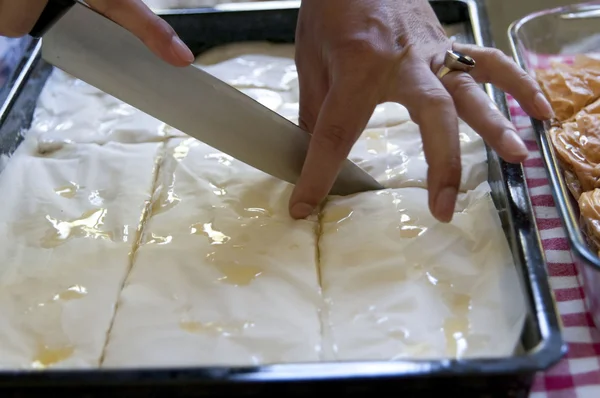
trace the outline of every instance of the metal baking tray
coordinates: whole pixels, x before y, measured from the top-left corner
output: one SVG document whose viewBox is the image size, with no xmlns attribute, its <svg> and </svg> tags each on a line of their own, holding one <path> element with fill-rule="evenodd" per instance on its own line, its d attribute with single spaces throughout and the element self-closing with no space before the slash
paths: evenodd
<svg viewBox="0 0 600 398">
<path fill-rule="evenodd" d="M 489 177 L 494 197 L 516 265 L 526 299 L 527 315 L 520 343 L 521 350 L 510 357 L 493 359 L 453 360 L 412 360 L 373 362 L 348 362 L 274 365 L 259 367 L 57 371 L 30 372 L 21 370 L 0 372 L 0 395 L 40 396 L 51 391 L 59 391 L 89 397 L 110 394 L 114 396 L 214 396 L 234 394 L 253 396 L 276 393 L 292 396 L 313 396 L 318 393 L 330 393 L 345 396 L 356 396 L 373 393 L 383 396 L 445 396 L 453 391 L 462 397 L 527 397 L 536 372 L 546 369 L 558 361 L 566 352 L 545 266 L 545 261 L 522 167 L 502 162 L 493 151 L 489 151 Z M 160 12 L 161 16 L 169 22 L 196 54 L 226 43 L 264 40 L 283 43 L 293 42 L 299 2 L 245 6 L 241 4 L 219 8 Z M 9 153 L 15 149 L 30 124 L 37 98 L 52 68 L 39 58 L 39 43 L 33 41 L 27 48 L 18 70 L 12 79 L 14 83 L 0 114 L 0 152 Z M 492 45 L 484 7 L 474 0 L 450 1 L 433 1 L 432 6 L 443 24 L 462 28 L 462 39 L 483 45 Z M 488 86 L 487 91 L 506 115 L 507 111 L 504 94 Z"/>
<path fill-rule="evenodd" d="M 511 24 L 508 32 L 514 58 L 526 71 L 533 75 L 541 60 L 554 56 L 565 56 L 588 53 L 600 53 L 600 6 L 597 2 L 550 9 L 531 14 Z M 547 172 L 551 189 L 559 215 L 566 230 L 567 235 L 579 272 L 580 278 L 585 290 L 587 303 L 597 327 L 600 327 L 600 258 L 588 245 L 579 225 L 579 210 L 577 202 L 570 193 L 565 181 L 562 168 L 548 133 L 550 123 L 532 119 L 532 123 L 544 166 Z"/>
</svg>

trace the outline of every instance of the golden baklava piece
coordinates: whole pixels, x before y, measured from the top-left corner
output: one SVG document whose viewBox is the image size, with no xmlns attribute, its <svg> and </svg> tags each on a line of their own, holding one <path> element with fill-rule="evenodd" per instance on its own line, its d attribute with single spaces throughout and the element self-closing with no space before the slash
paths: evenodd
<svg viewBox="0 0 600 398">
<path fill-rule="evenodd" d="M 537 79 L 544 93 L 549 100 L 559 121 L 564 121 L 570 118 L 586 106 L 590 104 L 600 97 L 600 59 L 587 56 L 578 56 L 572 65 L 557 62 L 553 63 L 551 68 L 547 69 L 540 69 L 536 71 Z"/>
</svg>

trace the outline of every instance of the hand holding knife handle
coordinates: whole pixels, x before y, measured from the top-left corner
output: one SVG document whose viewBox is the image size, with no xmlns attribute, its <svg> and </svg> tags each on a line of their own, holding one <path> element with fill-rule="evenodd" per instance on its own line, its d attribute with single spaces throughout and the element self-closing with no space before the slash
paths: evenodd
<svg viewBox="0 0 600 398">
<path fill-rule="evenodd" d="M 57 20 L 67 12 L 78 1 L 74 0 L 48 0 L 48 3 L 29 34 L 35 38 L 40 38 L 53 24 Z"/>
<path fill-rule="evenodd" d="M 120 1 L 90 0 L 85 1 L 75 0 L 46 0 L 46 4 L 40 0 L 35 12 L 40 15 L 32 29 L 28 32 L 20 32 L 20 36 L 27 34 L 35 38 L 40 38 L 48 33 L 57 23 L 61 19 L 71 12 L 75 7 L 84 7 L 97 13 L 126 29 L 147 45 L 147 47 L 159 57 L 171 65 L 181 67 L 189 66 L 194 60 L 194 55 L 173 29 L 165 20 L 158 16 L 141 0 L 124 0 Z M 112 17 L 107 17 L 108 13 Z"/>
</svg>

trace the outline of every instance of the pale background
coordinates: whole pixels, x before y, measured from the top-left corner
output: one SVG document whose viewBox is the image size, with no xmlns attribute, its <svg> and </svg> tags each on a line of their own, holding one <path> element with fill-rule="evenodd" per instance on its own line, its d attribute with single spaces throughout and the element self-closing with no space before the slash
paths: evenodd
<svg viewBox="0 0 600 398">
<path fill-rule="evenodd" d="M 565 5 L 581 3 L 583 1 L 561 0 L 485 0 L 496 46 L 509 54 L 510 50 L 507 35 L 507 29 L 512 22 L 532 12 Z M 600 4 L 600 1 L 595 1 L 591 2 Z"/>
</svg>

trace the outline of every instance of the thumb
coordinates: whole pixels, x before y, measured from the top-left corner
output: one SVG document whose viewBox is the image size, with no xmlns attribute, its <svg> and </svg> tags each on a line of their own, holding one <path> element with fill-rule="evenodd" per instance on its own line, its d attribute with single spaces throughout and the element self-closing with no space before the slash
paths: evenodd
<svg viewBox="0 0 600 398">
<path fill-rule="evenodd" d="M 326 96 L 315 125 L 302 172 L 290 199 L 290 215 L 294 218 L 299 219 L 308 217 L 328 194 L 336 179 L 341 167 L 355 142 L 368 122 L 377 104 L 377 96 L 375 91 L 365 92 L 364 87 L 370 87 L 365 84 L 352 83 L 348 85 L 339 82 L 332 85 Z"/>
</svg>

